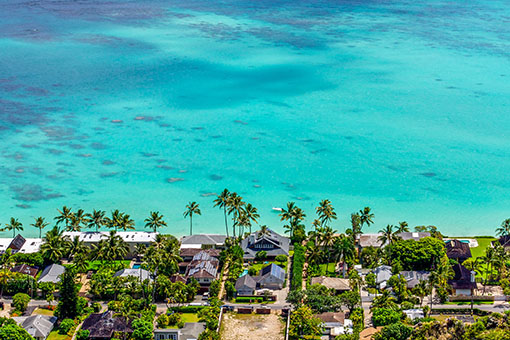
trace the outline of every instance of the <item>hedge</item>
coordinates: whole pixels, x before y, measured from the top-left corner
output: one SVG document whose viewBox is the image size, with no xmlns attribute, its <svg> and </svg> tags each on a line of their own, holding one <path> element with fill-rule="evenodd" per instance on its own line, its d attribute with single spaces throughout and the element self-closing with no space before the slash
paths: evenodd
<svg viewBox="0 0 510 340">
<path fill-rule="evenodd" d="M 263 301 L 263 297 L 237 297 L 235 300 L 236 303 L 245 303 L 256 302 L 258 303 Z"/>
<path fill-rule="evenodd" d="M 170 310 L 174 312 L 181 313 L 197 313 L 201 310 L 207 307 L 205 306 L 182 306 L 180 307 L 173 307 L 167 308 Z"/>
<path fill-rule="evenodd" d="M 455 315 L 457 314 L 462 315 L 467 314 L 471 314 L 471 309 L 469 308 L 458 308 L 460 309 L 454 308 L 450 308 L 446 309 L 432 309 L 430 313 L 431 314 L 436 314 L 434 315 L 441 314 L 450 314 Z M 485 316 L 491 314 L 491 312 L 482 310 L 475 308 L 473 310 L 473 314 L 479 316 Z"/>
<path fill-rule="evenodd" d="M 293 265 L 292 269 L 291 290 L 302 290 L 303 271 L 305 260 L 305 248 L 301 244 L 295 243 L 294 246 Z"/>
</svg>

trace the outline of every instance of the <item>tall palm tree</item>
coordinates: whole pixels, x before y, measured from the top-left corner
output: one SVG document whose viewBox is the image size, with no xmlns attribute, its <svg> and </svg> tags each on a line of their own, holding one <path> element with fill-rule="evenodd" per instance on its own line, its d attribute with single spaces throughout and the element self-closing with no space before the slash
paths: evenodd
<svg viewBox="0 0 510 340">
<path fill-rule="evenodd" d="M 46 233 L 43 239 L 43 243 L 40 248 L 41 253 L 44 259 L 48 260 L 53 263 L 57 263 L 64 257 L 67 245 L 68 239 L 59 228 L 56 226 Z"/>
<path fill-rule="evenodd" d="M 405 232 L 409 232 L 409 230 L 408 223 L 406 221 L 402 221 L 401 223 L 400 221 L 396 232 L 399 234 Z"/>
<path fill-rule="evenodd" d="M 244 234 L 244 228 L 249 228 L 251 232 L 251 221 L 244 210 L 241 210 L 241 211 L 236 221 L 236 224 L 239 229 L 238 230 L 238 236 L 240 240 Z"/>
<path fill-rule="evenodd" d="M 88 227 L 91 228 L 95 228 L 96 232 L 98 232 L 100 228 L 106 225 L 108 219 L 107 219 L 105 215 L 105 211 L 99 210 L 95 210 L 95 208 L 90 216 L 88 223 Z"/>
<path fill-rule="evenodd" d="M 422 306 L 424 297 L 430 294 L 430 287 L 427 282 L 426 280 L 420 280 L 418 284 L 411 290 L 413 290 L 413 294 L 420 298 L 420 307 Z"/>
<path fill-rule="evenodd" d="M 111 229 L 113 229 L 116 231 L 120 226 L 122 222 L 121 221 L 123 217 L 124 214 L 122 213 L 117 209 L 113 211 L 112 210 L 111 218 L 106 218 L 106 226 Z"/>
<path fill-rule="evenodd" d="M 83 241 L 80 241 L 78 236 L 75 236 L 72 240 L 66 243 L 66 250 L 68 254 L 67 255 L 69 259 L 74 259 L 75 256 L 82 253 L 85 254 L 88 250 Z"/>
<path fill-rule="evenodd" d="M 193 215 L 201 215 L 201 211 L 198 204 L 195 202 L 189 202 L 187 206 L 186 204 L 186 210 L 183 214 L 184 218 L 190 217 L 190 235 L 192 235 L 192 219 Z"/>
<path fill-rule="evenodd" d="M 352 238 L 348 237 L 343 234 L 336 238 L 333 245 L 333 252 L 337 257 L 337 262 L 343 261 L 342 272 L 342 277 L 346 277 L 346 261 L 350 261 L 354 259 L 355 255 L 355 248 Z"/>
<path fill-rule="evenodd" d="M 157 229 L 160 228 L 167 226 L 166 222 L 163 219 L 164 216 L 159 214 L 159 212 L 154 212 L 150 211 L 150 217 L 144 220 L 145 223 L 146 221 L 145 227 L 148 228 L 153 229 L 153 232 L 156 233 Z"/>
<path fill-rule="evenodd" d="M 507 239 L 503 245 L 504 246 L 506 246 L 508 242 L 510 242 L 510 232 L 510 217 L 509 219 L 505 219 L 501 224 L 501 226 L 496 229 L 496 235 L 502 237 L 508 237 L 505 239 Z"/>
<path fill-rule="evenodd" d="M 241 196 L 234 192 L 232 192 L 229 197 L 227 201 L 228 207 L 227 211 L 229 215 L 233 213 L 233 220 L 234 224 L 233 229 L 233 237 L 236 238 L 235 227 L 236 229 L 237 224 L 237 220 L 239 217 L 242 208 L 245 204 Z"/>
<path fill-rule="evenodd" d="M 329 271 L 329 266 L 331 258 L 331 253 L 330 249 L 333 245 L 335 241 L 336 236 L 335 235 L 336 230 L 334 230 L 327 226 L 322 228 L 320 235 L 320 243 L 323 248 L 326 253 L 327 251 L 327 262 L 326 273 L 330 272 Z M 332 269 L 335 270 L 335 268 Z"/>
<path fill-rule="evenodd" d="M 243 209 L 245 214 L 249 221 L 256 223 L 258 223 L 258 218 L 259 220 L 260 216 L 256 207 L 252 206 L 252 204 L 248 203 Z M 250 222 L 249 226 L 250 230 L 249 231 L 251 235 L 251 222 Z"/>
<path fill-rule="evenodd" d="M 11 217 L 10 222 L 6 224 L 4 228 L 0 229 L 0 231 L 12 231 L 13 233 L 13 239 L 16 235 L 16 231 L 23 231 L 22 223 L 13 217 Z"/>
<path fill-rule="evenodd" d="M 360 219 L 360 230 L 365 224 L 368 228 L 373 222 L 374 215 L 371 211 L 370 207 L 365 207 L 364 209 L 359 211 Z"/>
<path fill-rule="evenodd" d="M 89 221 L 89 215 L 85 213 L 83 209 L 78 209 L 76 212 L 71 214 L 71 219 L 69 227 L 68 225 L 67 231 L 81 231 L 82 225 L 86 227 Z"/>
<path fill-rule="evenodd" d="M 300 223 L 306 216 L 304 212 L 301 208 L 297 207 L 294 202 L 288 202 L 286 208 L 282 209 L 282 212 L 278 215 L 281 217 L 281 221 L 289 221 L 289 225 L 285 225 L 284 228 L 287 229 L 286 232 L 289 232 L 291 237 L 293 236 L 294 232 L 298 227 Z"/>
<path fill-rule="evenodd" d="M 60 214 L 53 219 L 56 220 L 56 224 L 57 226 L 62 223 L 64 223 L 64 227 L 67 229 L 71 221 L 73 213 L 72 214 L 71 208 L 69 208 L 65 206 L 63 206 L 62 210 L 57 210 L 59 213 Z"/>
<path fill-rule="evenodd" d="M 46 220 L 42 217 L 37 217 L 39 218 L 36 218 L 34 223 L 30 225 L 32 226 L 38 229 L 39 229 L 39 238 L 42 238 L 42 229 L 43 229 L 50 224 L 44 221 Z"/>
<path fill-rule="evenodd" d="M 129 214 L 127 214 L 123 213 L 121 218 L 119 222 L 119 228 L 124 231 L 131 230 L 135 230 L 135 223 L 133 219 L 131 219 Z"/>
<path fill-rule="evenodd" d="M 223 210 L 224 214 L 226 233 L 228 239 L 229 237 L 228 225 L 227 220 L 227 208 L 230 195 L 230 194 L 229 190 L 225 188 L 217 197 L 214 201 L 214 207 L 218 207 Z"/>
<path fill-rule="evenodd" d="M 307 261 L 310 265 L 315 264 L 319 264 L 323 256 L 322 251 L 317 245 L 309 245 L 311 246 L 307 246 L 307 254 L 306 252 Z"/>
<path fill-rule="evenodd" d="M 393 230 L 394 226 L 392 225 L 387 225 L 385 228 L 379 231 L 380 235 L 377 240 L 381 243 L 381 246 L 394 244 L 393 243 L 400 238 L 397 235 Z"/>
<path fill-rule="evenodd" d="M 267 225 L 262 225 L 259 230 L 257 234 L 257 238 L 258 236 L 259 238 L 265 235 L 269 235 L 270 233 L 269 229 L 268 229 Z"/>
<path fill-rule="evenodd" d="M 331 203 L 332 202 L 327 199 L 325 199 L 320 202 L 318 207 L 316 207 L 316 211 L 322 226 L 326 225 L 332 221 L 332 220 L 337 219 L 337 215 Z"/>
</svg>

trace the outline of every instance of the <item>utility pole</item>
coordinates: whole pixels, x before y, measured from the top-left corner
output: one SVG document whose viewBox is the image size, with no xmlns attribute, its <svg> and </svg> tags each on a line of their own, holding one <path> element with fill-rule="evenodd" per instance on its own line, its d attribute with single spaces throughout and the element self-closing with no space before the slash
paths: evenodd
<svg viewBox="0 0 510 340">
<path fill-rule="evenodd" d="M 475 271 L 471 271 L 471 315 L 473 315 L 474 293 L 475 291 L 474 286 L 476 286 L 476 273 Z"/>
</svg>

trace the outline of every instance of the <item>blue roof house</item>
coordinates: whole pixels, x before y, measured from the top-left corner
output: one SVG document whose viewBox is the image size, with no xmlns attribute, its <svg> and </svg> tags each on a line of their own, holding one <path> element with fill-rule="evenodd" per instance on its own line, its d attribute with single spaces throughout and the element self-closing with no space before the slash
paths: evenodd
<svg viewBox="0 0 510 340">
<path fill-rule="evenodd" d="M 274 264 L 270 264 L 261 270 L 260 274 L 254 278 L 256 281 L 259 288 L 263 288 L 275 290 L 282 289 L 285 282 L 285 271 L 280 267 Z"/>
</svg>

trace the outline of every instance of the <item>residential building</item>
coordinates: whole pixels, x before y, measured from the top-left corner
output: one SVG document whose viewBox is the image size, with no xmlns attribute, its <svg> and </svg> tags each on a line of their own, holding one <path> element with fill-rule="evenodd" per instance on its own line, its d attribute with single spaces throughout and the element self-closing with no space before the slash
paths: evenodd
<svg viewBox="0 0 510 340">
<path fill-rule="evenodd" d="M 186 271 L 186 277 L 189 281 L 190 278 L 195 278 L 201 286 L 201 292 L 207 291 L 212 281 L 214 281 L 217 277 L 219 265 L 219 261 L 217 258 L 213 257 L 206 251 L 201 251 L 195 255 L 192 260 L 189 264 Z"/>
<path fill-rule="evenodd" d="M 8 247 L 11 243 L 12 239 L 10 238 L 0 238 L 0 253 L 4 253 L 6 251 Z"/>
<path fill-rule="evenodd" d="M 270 264 L 262 269 L 259 274 L 255 279 L 259 288 L 265 288 L 275 290 L 282 289 L 285 282 L 285 271 L 280 267 L 275 264 Z"/>
<path fill-rule="evenodd" d="M 510 250 L 510 235 L 504 235 L 500 237 L 499 238 L 499 239 L 495 241 L 492 242 L 493 246 L 495 242 L 497 242 L 507 250 L 507 251 Z"/>
<path fill-rule="evenodd" d="M 65 269 L 62 265 L 56 264 L 52 264 L 44 269 L 39 278 L 38 282 L 51 282 L 56 284 L 60 282 L 60 276 L 64 273 Z"/>
<path fill-rule="evenodd" d="M 408 318 L 412 320 L 425 318 L 424 317 L 424 314 L 423 309 L 406 309 L 408 310 L 403 310 L 403 312 L 406 316 Z"/>
<path fill-rule="evenodd" d="M 446 253 L 449 259 L 453 259 L 462 264 L 468 258 L 472 257 L 469 245 L 469 243 L 460 241 L 455 239 L 451 239 L 445 243 Z"/>
<path fill-rule="evenodd" d="M 181 248 L 180 251 L 180 256 L 182 260 L 183 261 L 178 264 L 179 268 L 179 273 L 184 274 L 186 273 L 187 268 L 193 259 L 194 256 L 203 251 L 210 255 L 210 256 L 218 259 L 220 254 L 220 250 L 218 249 L 209 249 L 203 250 L 199 248 Z"/>
<path fill-rule="evenodd" d="M 342 312 L 329 312 L 316 315 L 323 323 L 323 337 L 320 339 L 331 340 L 336 338 L 337 336 L 345 334 L 352 334 L 353 330 L 353 325 L 351 320 L 345 318 L 345 314 Z"/>
<path fill-rule="evenodd" d="M 22 248 L 26 241 L 24 237 L 19 234 L 15 236 L 15 237 L 11 242 L 7 248 L 7 249 L 11 249 L 12 254 L 16 253 Z"/>
<path fill-rule="evenodd" d="M 250 234 L 249 236 L 242 240 L 241 247 L 244 252 L 243 258 L 249 261 L 254 260 L 257 252 L 262 251 L 266 251 L 266 258 L 270 260 L 274 260 L 276 256 L 281 255 L 289 256 L 289 244 L 290 242 L 288 238 L 280 235 L 268 228 L 267 233 L 263 234 L 258 231 Z"/>
<path fill-rule="evenodd" d="M 465 296 L 471 296 L 474 288 L 476 290 L 476 282 L 474 282 L 474 277 L 471 271 L 470 271 L 461 264 L 459 263 L 452 267 L 453 271 L 454 271 L 454 275 L 453 279 L 449 280 L 448 283 L 452 288 L 454 296 L 464 295 Z"/>
<path fill-rule="evenodd" d="M 14 266 L 11 270 L 11 272 L 15 272 L 31 276 L 34 278 L 37 276 L 38 270 L 37 268 L 29 266 L 30 265 L 24 264 Z"/>
<path fill-rule="evenodd" d="M 382 289 L 386 287 L 388 281 L 392 275 L 392 268 L 389 266 L 385 265 L 381 265 L 381 266 L 376 267 L 373 271 L 376 276 L 376 282 L 377 288 Z"/>
<path fill-rule="evenodd" d="M 43 243 L 44 242 L 42 238 L 26 238 L 25 242 L 19 251 L 21 253 L 25 253 L 29 254 L 38 252 L 40 249 L 40 247 Z"/>
<path fill-rule="evenodd" d="M 430 237 L 431 236 L 430 232 L 403 232 L 398 234 L 398 236 L 403 240 L 411 240 L 418 241 L 426 237 Z"/>
<path fill-rule="evenodd" d="M 130 268 L 128 269 L 123 269 L 116 272 L 113 276 L 116 277 L 134 277 L 138 278 L 142 283 L 146 280 L 152 281 L 152 278 L 150 272 L 144 269 L 138 268 Z"/>
<path fill-rule="evenodd" d="M 132 332 L 131 326 L 129 322 L 127 322 L 125 318 L 119 316 L 115 317 L 113 311 L 105 311 L 107 312 L 92 314 L 86 318 L 83 323 L 81 329 L 90 331 L 89 338 L 91 340 L 98 340 L 111 339 L 115 331 L 116 332 L 121 332 L 131 334 Z"/>
<path fill-rule="evenodd" d="M 125 258 L 132 258 L 136 252 L 136 245 L 142 245 L 149 246 L 155 241 L 157 233 L 151 232 L 135 231 L 125 232 L 119 231 L 115 234 L 120 237 L 127 243 L 129 247 L 129 251 Z M 108 238 L 111 232 L 104 232 L 86 231 L 84 232 L 64 232 L 64 235 L 67 236 L 71 239 L 78 237 L 80 241 L 83 241 L 85 245 L 90 247 L 92 244 L 96 244 L 103 240 Z"/>
<path fill-rule="evenodd" d="M 358 236 L 358 244 L 360 248 L 372 247 L 376 248 L 380 248 L 383 246 L 379 240 L 379 236 L 381 236 L 382 235 L 378 233 L 376 234 L 362 234 Z"/>
<path fill-rule="evenodd" d="M 255 291 L 257 287 L 257 283 L 255 279 L 249 275 L 247 274 L 246 274 L 237 279 L 235 286 L 237 296 L 251 296 L 255 294 Z"/>
<path fill-rule="evenodd" d="M 196 235 L 184 236 L 181 239 L 181 248 L 209 249 L 225 249 L 225 245 L 226 235 L 214 234 L 194 234 Z"/>
<path fill-rule="evenodd" d="M 315 277 L 311 278 L 311 284 L 319 284 L 324 286 L 335 291 L 336 294 L 340 294 L 351 289 L 348 279 L 340 278 L 329 277 L 323 276 L 319 276 L 321 277 Z"/>
<path fill-rule="evenodd" d="M 205 329 L 205 323 L 185 323 L 184 327 L 180 329 L 164 328 L 163 329 L 157 328 L 154 331 L 154 340 L 197 340 L 199 336 Z"/>
<path fill-rule="evenodd" d="M 418 285 L 420 281 L 428 281 L 428 279 L 430 275 L 430 273 L 426 271 L 401 271 L 399 274 L 400 276 L 405 278 L 406 280 L 406 284 L 409 289 L 413 288 L 417 285 Z"/>
<path fill-rule="evenodd" d="M 56 317 L 44 315 L 32 315 L 34 316 L 22 317 L 14 317 L 13 319 L 33 337 L 37 340 L 45 340 L 53 329 L 57 319 Z"/>
</svg>

